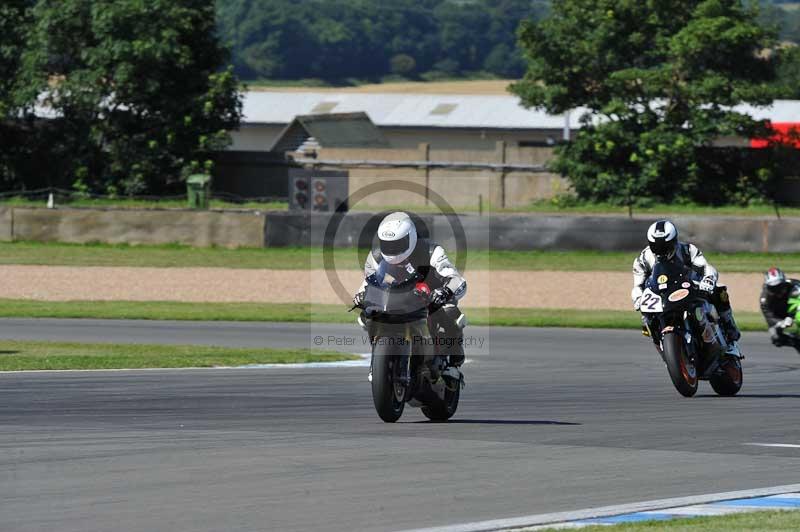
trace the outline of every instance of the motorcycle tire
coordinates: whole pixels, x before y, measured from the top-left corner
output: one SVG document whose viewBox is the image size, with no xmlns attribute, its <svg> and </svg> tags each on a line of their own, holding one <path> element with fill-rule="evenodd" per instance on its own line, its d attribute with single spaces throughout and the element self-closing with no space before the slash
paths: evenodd
<svg viewBox="0 0 800 532">
<path fill-rule="evenodd" d="M 670 377 L 675 388 L 683 397 L 691 397 L 696 394 L 698 387 L 698 380 L 696 368 L 687 355 L 683 340 L 679 335 L 674 332 L 669 332 L 663 335 L 662 343 L 664 350 L 664 360 L 667 366 Z"/>
<path fill-rule="evenodd" d="M 396 383 L 396 378 L 399 374 L 399 368 L 395 367 L 399 363 L 400 357 L 391 353 L 390 342 L 376 342 L 373 350 L 372 365 L 372 381 L 371 386 L 374 405 L 379 417 L 385 422 L 390 423 L 396 422 L 402 415 L 405 404 L 405 388 Z"/>
<path fill-rule="evenodd" d="M 444 399 L 422 407 L 422 413 L 430 420 L 436 422 L 441 422 L 449 420 L 456 412 L 460 397 L 461 385 L 459 383 L 454 390 L 446 389 Z"/>
<path fill-rule="evenodd" d="M 740 391 L 743 379 L 743 374 L 740 359 L 731 357 L 731 360 L 727 361 L 723 367 L 724 374 L 710 376 L 709 380 L 713 389 L 718 395 L 727 397 L 734 396 Z"/>
</svg>

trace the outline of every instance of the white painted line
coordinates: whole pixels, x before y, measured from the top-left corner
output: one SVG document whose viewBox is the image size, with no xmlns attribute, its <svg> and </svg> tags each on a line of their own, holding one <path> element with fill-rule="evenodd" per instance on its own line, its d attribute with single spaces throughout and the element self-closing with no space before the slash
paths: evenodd
<svg viewBox="0 0 800 532">
<path fill-rule="evenodd" d="M 296 369 L 345 368 L 362 367 L 369 367 L 371 354 L 354 354 L 363 358 L 360 359 L 331 362 L 271 364 L 256 364 L 236 366 L 192 367 L 170 368 L 121 368 L 99 369 L 65 369 L 57 370 L 53 369 L 35 370 L 16 370 L 0 371 L 0 375 L 24 373 L 36 374 L 55 373 L 85 373 L 108 372 L 140 372 L 163 371 L 193 371 L 226 370 L 271 369 L 283 368 Z"/>
<path fill-rule="evenodd" d="M 745 443 L 742 445 L 751 446 L 767 447 L 778 448 L 800 448 L 800 444 L 792 444 L 770 443 Z"/>
<path fill-rule="evenodd" d="M 712 516 L 727 515 L 732 513 L 749 512 L 753 510 L 749 508 L 721 507 L 706 505 L 694 505 L 690 506 L 671 508 L 662 511 L 668 511 L 669 514 L 677 516 Z"/>
<path fill-rule="evenodd" d="M 731 500 L 749 498 L 762 497 L 800 491 L 800 484 L 793 484 L 766 488 L 754 489 L 647 501 L 573 511 L 531 515 L 512 518 L 500 519 L 421 529 L 407 532 L 492 532 L 500 530 L 519 529 L 542 525 L 546 525 L 632 513 L 659 510 Z"/>
</svg>

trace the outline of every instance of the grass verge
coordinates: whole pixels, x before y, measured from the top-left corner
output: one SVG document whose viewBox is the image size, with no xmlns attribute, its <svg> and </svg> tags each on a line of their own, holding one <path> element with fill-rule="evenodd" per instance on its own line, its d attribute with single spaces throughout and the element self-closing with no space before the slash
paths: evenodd
<svg viewBox="0 0 800 532">
<path fill-rule="evenodd" d="M 40 301 L 0 299 L 0 317 L 11 318 L 72 318 L 221 321 L 236 321 L 350 323 L 356 319 L 355 313 L 348 313 L 344 306 L 332 305 L 250 303 L 207 303 L 203 304 L 176 302 L 84 301 L 50 302 Z M 511 326 L 639 329 L 641 322 L 637 313 L 625 311 L 551 309 L 483 308 L 469 308 L 464 310 L 473 325 Z M 758 331 L 766 329 L 762 317 L 756 312 L 740 312 L 735 315 L 740 328 L 745 331 Z"/>
<path fill-rule="evenodd" d="M 216 267 L 227 268 L 299 270 L 323 268 L 322 248 L 246 248 L 240 249 L 198 248 L 176 245 L 148 246 L 15 242 L 0 244 L 0 264 L 28 265 L 100 266 L 155 267 Z M 551 270 L 566 271 L 629 271 L 636 253 L 584 251 L 565 252 L 551 251 L 500 251 L 472 250 L 467 254 L 466 270 L 500 270 L 523 271 Z M 800 272 L 800 253 L 782 254 L 745 253 L 724 254 L 713 253 L 708 255 L 710 261 L 722 272 L 762 272 L 775 264 L 790 272 Z M 368 251 L 352 248 L 334 249 L 334 260 L 337 269 L 360 270 Z"/>
<path fill-rule="evenodd" d="M 597 525 L 581 528 L 582 531 L 625 532 L 649 532 L 653 531 L 676 532 L 726 532 L 738 530 L 742 531 L 769 532 L 788 532 L 800 529 L 800 511 L 758 511 L 721 516 L 680 518 L 664 521 L 652 521 L 611 525 Z M 557 530 L 557 528 L 544 529 L 548 532 Z"/>
<path fill-rule="evenodd" d="M 39 370 L 57 370 L 167 368 L 236 366 L 251 364 L 274 364 L 341 361 L 358 359 L 359 357 L 347 354 L 299 349 L 244 349 L 202 346 L 174 345 L 81 344 L 75 343 L 20 341 L 0 341 L 0 371 Z"/>
</svg>

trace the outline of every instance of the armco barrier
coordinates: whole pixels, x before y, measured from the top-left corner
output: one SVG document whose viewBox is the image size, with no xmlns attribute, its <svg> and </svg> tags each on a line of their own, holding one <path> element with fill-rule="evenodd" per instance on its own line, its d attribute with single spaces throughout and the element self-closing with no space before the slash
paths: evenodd
<svg viewBox="0 0 800 532">
<path fill-rule="evenodd" d="M 109 243 L 154 244 L 177 243 L 195 246 L 254 247 L 320 246 L 324 244 L 326 229 L 336 226 L 333 243 L 337 247 L 368 247 L 372 244 L 382 213 L 353 212 L 345 214 L 303 213 L 287 212 L 155 210 L 4 207 L 0 209 L 0 240 L 56 241 L 78 243 L 100 242 Z M 456 232 L 462 229 L 469 249 L 526 250 L 572 250 L 637 251 L 644 247 L 646 229 L 654 219 L 641 217 L 535 215 L 522 214 L 481 216 L 475 214 L 458 215 L 456 226 L 444 215 L 423 214 L 416 220 L 420 229 L 449 249 L 456 249 Z M 800 218 L 781 219 L 677 216 L 672 218 L 680 230 L 682 239 L 694 242 L 703 249 L 716 252 L 800 252 Z"/>
</svg>

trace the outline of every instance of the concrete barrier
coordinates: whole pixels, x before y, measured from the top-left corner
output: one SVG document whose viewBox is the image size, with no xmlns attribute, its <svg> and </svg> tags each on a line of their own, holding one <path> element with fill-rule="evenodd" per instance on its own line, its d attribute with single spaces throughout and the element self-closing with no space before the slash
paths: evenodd
<svg viewBox="0 0 800 532">
<path fill-rule="evenodd" d="M 344 214 L 286 212 L 93 209 L 2 207 L 0 211 L 0 241 L 28 240 L 45 242 L 159 244 L 176 243 L 195 246 L 258 247 L 321 246 L 325 241 L 326 231 L 333 231 L 333 245 L 337 247 L 369 247 L 373 244 L 378 224 L 385 213 L 352 212 Z M 645 232 L 654 219 L 642 217 L 533 215 L 523 214 L 480 216 L 476 214 L 458 215 L 454 221 L 443 215 L 424 214 L 416 217 L 420 231 L 450 249 L 458 249 L 456 234 L 463 233 L 468 249 L 527 250 L 573 250 L 638 251 L 646 245 Z M 785 219 L 678 216 L 673 218 L 681 233 L 681 238 L 712 252 L 800 252 L 800 218 Z"/>
<path fill-rule="evenodd" d="M 94 209 L 44 208 L 9 208 L 10 213 L 0 212 L 0 238 L 44 242 L 158 244 L 176 243 L 200 247 L 209 246 L 230 247 L 264 247 L 264 214 L 253 212 L 167 210 Z"/>
<path fill-rule="evenodd" d="M 656 218 L 603 216 L 530 215 L 526 214 L 481 216 L 474 214 L 461 214 L 458 218 L 469 249 L 526 250 L 572 250 L 639 251 L 646 245 L 645 231 Z M 673 217 L 683 239 L 695 243 L 703 249 L 715 252 L 800 252 L 800 219 L 783 219 L 683 216 Z M 337 247 L 368 247 L 374 236 L 382 214 L 354 212 L 345 215 L 278 213 L 268 213 L 265 245 L 269 247 L 299 245 L 322 246 L 327 228 L 337 226 L 333 243 Z M 419 219 L 428 227 L 432 238 L 449 249 L 456 249 L 456 230 L 445 215 L 422 215 Z"/>
</svg>

